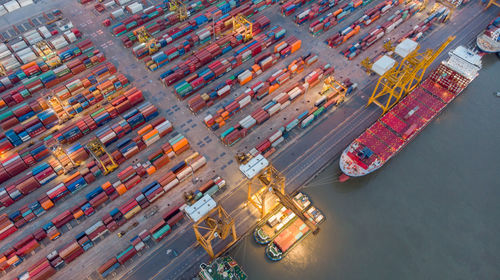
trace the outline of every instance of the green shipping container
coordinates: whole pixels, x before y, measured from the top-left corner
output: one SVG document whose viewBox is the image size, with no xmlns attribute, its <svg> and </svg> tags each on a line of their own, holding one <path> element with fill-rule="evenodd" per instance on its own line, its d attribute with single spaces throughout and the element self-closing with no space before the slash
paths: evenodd
<svg viewBox="0 0 500 280">
<path fill-rule="evenodd" d="M 126 249 L 126 250 L 119 254 L 118 254 L 116 258 L 118 259 L 125 255 L 127 253 L 134 248 L 132 245 L 131 246 Z"/>
<path fill-rule="evenodd" d="M 170 231 L 171 229 L 169 225 L 168 224 L 166 225 L 157 231 L 152 235 L 153 239 L 157 240 L 162 238 L 167 235 Z"/>
<path fill-rule="evenodd" d="M 98 115 L 104 111 L 105 111 L 105 108 L 102 108 L 97 111 L 91 114 L 92 119 L 93 118 Z"/>
<path fill-rule="evenodd" d="M 0 115 L 0 121 L 2 121 L 10 117 L 11 116 L 13 116 L 13 112 L 10 110 L 5 112 L 1 114 Z"/>
</svg>

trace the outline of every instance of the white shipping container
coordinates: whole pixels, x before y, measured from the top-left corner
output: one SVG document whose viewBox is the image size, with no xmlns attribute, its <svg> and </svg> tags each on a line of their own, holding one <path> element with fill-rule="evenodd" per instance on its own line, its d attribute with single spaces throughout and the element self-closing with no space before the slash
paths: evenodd
<svg viewBox="0 0 500 280">
<path fill-rule="evenodd" d="M 0 43 L 0 53 L 2 53 L 9 50 L 7 46 L 3 43 Z"/>
<path fill-rule="evenodd" d="M 250 76 L 253 74 L 248 70 L 246 70 L 246 71 L 242 73 L 239 76 L 238 74 L 238 78 L 239 82 L 241 82 L 245 80 Z"/>
<path fill-rule="evenodd" d="M 271 147 L 276 147 L 284 141 L 284 139 L 285 138 L 281 137 L 279 138 L 271 144 Z"/>
<path fill-rule="evenodd" d="M 269 64 L 268 63 L 272 62 L 272 56 L 270 56 L 266 58 L 261 61 L 260 63 L 261 67 L 263 65 Z"/>
<path fill-rule="evenodd" d="M 22 56 L 19 56 L 19 59 L 20 57 L 22 63 L 25 64 L 26 64 L 37 59 L 37 56 L 32 52 L 29 53 Z"/>
<path fill-rule="evenodd" d="M 0 52 L 0 60 L 11 55 L 11 54 L 10 50 L 7 50 L 3 52 Z"/>
<path fill-rule="evenodd" d="M 116 3 L 114 1 L 110 1 L 103 4 L 103 5 L 106 9 L 114 5 Z"/>
<path fill-rule="evenodd" d="M 288 100 L 282 104 L 281 105 L 280 111 L 281 110 L 283 110 L 291 104 L 291 102 L 292 101 Z"/>
<path fill-rule="evenodd" d="M 4 67 L 6 71 L 8 71 L 12 70 L 21 66 L 19 62 L 17 60 L 13 55 L 9 55 L 11 56 L 7 57 L 1 61 L 0 62 Z"/>
<path fill-rule="evenodd" d="M 76 41 L 77 40 L 76 36 L 73 32 L 69 31 L 66 31 L 64 34 L 66 38 L 69 42 L 70 43 L 72 43 Z"/>
<path fill-rule="evenodd" d="M 251 50 L 248 50 L 244 52 L 241 54 L 242 59 L 243 58 L 244 59 L 248 57 L 249 56 L 251 56 L 252 52 Z"/>
<path fill-rule="evenodd" d="M 28 6 L 29 5 L 34 4 L 33 0 L 17 0 L 17 1 L 20 5 L 22 7 Z"/>
<path fill-rule="evenodd" d="M 12 84 L 9 78 L 7 77 L 3 77 L 5 78 L 1 78 L 0 81 L 1 84 L 7 87 L 11 85 Z M 1 197 L 1 193 L 0 191 L 0 195 Z"/>
<path fill-rule="evenodd" d="M 210 121 L 213 117 L 211 114 L 209 114 L 204 118 L 204 122 L 206 123 Z"/>
<path fill-rule="evenodd" d="M 289 97 L 289 100 L 293 100 L 303 92 L 297 87 L 295 88 L 291 91 L 288 93 Z"/>
<path fill-rule="evenodd" d="M 277 53 L 281 52 L 281 50 L 285 49 L 288 45 L 286 42 L 285 43 L 279 46 L 277 50 Z"/>
<path fill-rule="evenodd" d="M 61 35 L 58 35 L 50 40 L 50 42 L 55 49 L 57 50 L 67 46 L 68 44 L 68 43 L 65 38 Z"/>
<path fill-rule="evenodd" d="M 163 187 L 164 191 L 167 192 L 174 187 L 179 183 L 179 180 L 176 178 L 173 179 L 173 180 Z"/>
<path fill-rule="evenodd" d="M 111 12 L 111 17 L 113 18 L 117 18 L 125 14 L 124 13 L 124 12 L 122 8 L 120 8 L 116 10 Z"/>
<path fill-rule="evenodd" d="M 272 99 L 272 101 L 278 102 L 277 101 L 282 98 L 286 95 L 288 94 L 284 92 L 283 92 L 279 94 Z"/>
<path fill-rule="evenodd" d="M 135 251 L 140 251 L 145 248 L 145 246 L 144 242 L 140 241 L 134 248 L 137 250 Z"/>
<path fill-rule="evenodd" d="M 282 136 L 282 132 L 283 131 L 279 130 L 278 131 L 269 137 L 269 141 L 272 142 L 276 141 L 276 140 Z"/>
<path fill-rule="evenodd" d="M 68 69 L 66 65 L 64 64 L 54 69 L 53 70 L 54 73 L 56 74 L 66 71 Z"/>
<path fill-rule="evenodd" d="M 280 111 L 281 105 L 278 103 L 274 105 L 270 108 L 268 110 L 269 115 L 272 116 L 278 112 Z"/>
<path fill-rule="evenodd" d="M 136 3 L 131 4 L 127 6 L 126 10 L 130 12 L 128 13 L 135 14 L 143 10 L 143 8 L 142 4 L 136 2 Z"/>
<path fill-rule="evenodd" d="M 228 92 L 229 90 L 230 92 L 231 87 L 229 85 L 225 85 L 224 87 L 217 91 L 217 95 L 220 96 L 221 96 Z"/>
<path fill-rule="evenodd" d="M 0 16 L 2 16 L 8 13 L 8 12 L 3 5 L 0 5 Z"/>
<path fill-rule="evenodd" d="M 146 45 L 145 43 L 141 43 L 141 44 L 134 46 L 132 50 L 134 53 L 141 49 L 143 49 Z"/>
<path fill-rule="evenodd" d="M 17 4 L 19 3 L 13 0 L 3 4 L 3 5 L 8 12 L 12 12 L 20 8 L 19 4 Z"/>
<path fill-rule="evenodd" d="M 247 96 L 240 100 L 239 102 L 240 108 L 242 108 L 248 105 L 251 101 L 251 97 L 252 96 L 248 95 Z"/>
<path fill-rule="evenodd" d="M 206 158 L 203 156 L 201 156 L 201 157 L 197 159 L 197 160 L 192 163 L 191 164 L 192 169 L 193 167 L 193 171 L 197 171 L 198 170 L 206 164 Z"/>
<path fill-rule="evenodd" d="M 249 152 L 249 154 L 253 157 L 257 156 L 260 152 L 255 148 L 252 148 Z"/>
<path fill-rule="evenodd" d="M 43 38 L 47 39 L 51 37 L 52 37 L 52 35 L 49 30 L 48 30 L 46 26 L 43 26 L 38 28 L 38 31 Z"/>
<path fill-rule="evenodd" d="M 17 52 L 28 47 L 28 46 L 25 41 L 21 40 L 15 43 L 11 44 L 10 43 L 11 49 L 15 52 Z"/>
<path fill-rule="evenodd" d="M 252 117 L 251 116 L 247 116 L 247 117 L 240 121 L 239 123 L 243 128 L 248 129 L 252 127 L 256 124 L 256 120 Z"/>
<path fill-rule="evenodd" d="M 113 139 L 117 136 L 115 132 L 111 130 L 111 133 L 108 133 L 100 137 L 101 142 L 103 143 L 107 143 L 107 142 L 112 140 Z"/>
<path fill-rule="evenodd" d="M 21 56 L 34 52 L 31 50 L 32 49 L 28 47 L 28 48 L 23 49 L 17 52 L 16 51 L 16 55 Z"/>
<path fill-rule="evenodd" d="M 182 171 L 177 174 L 176 175 L 176 176 L 179 181 L 183 181 L 184 179 L 188 178 L 188 176 L 192 174 L 194 170 L 195 169 L 188 165 L 187 167 L 182 170 Z"/>
<path fill-rule="evenodd" d="M 116 3 L 120 5 L 123 5 L 130 2 L 132 0 L 115 0 Z"/>
</svg>

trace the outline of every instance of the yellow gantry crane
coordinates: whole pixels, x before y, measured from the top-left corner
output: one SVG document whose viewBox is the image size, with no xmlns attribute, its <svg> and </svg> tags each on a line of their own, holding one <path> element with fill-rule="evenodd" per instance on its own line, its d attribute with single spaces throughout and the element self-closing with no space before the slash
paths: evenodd
<svg viewBox="0 0 500 280">
<path fill-rule="evenodd" d="M 145 26 L 142 26 L 134 31 L 134 34 L 137 38 L 140 43 L 144 43 L 147 47 L 150 55 L 158 51 L 159 48 L 157 42 L 156 38 L 150 34 L 147 30 Z"/>
<path fill-rule="evenodd" d="M 493 5 L 499 7 L 500 7 L 500 3 L 497 3 L 496 0 L 489 0 L 488 4 L 486 5 L 485 10 L 486 10 Z"/>
<path fill-rule="evenodd" d="M 246 17 L 241 14 L 232 17 L 233 34 L 239 34 L 243 36 L 243 41 L 246 42 L 252 39 L 253 37 L 253 25 Z"/>
<path fill-rule="evenodd" d="M 145 27 L 146 26 L 142 26 L 134 31 L 134 34 L 137 38 L 140 43 L 145 43 L 149 41 L 152 37 L 149 33 Z"/>
<path fill-rule="evenodd" d="M 177 12 L 178 16 L 180 21 L 183 21 L 188 18 L 188 14 L 186 5 L 185 4 L 182 0 L 170 0 L 169 3 L 169 10 Z"/>
<path fill-rule="evenodd" d="M 87 143 L 86 147 L 90 152 L 94 158 L 102 167 L 104 171 L 104 175 L 106 175 L 114 171 L 118 166 L 118 165 L 114 160 L 107 150 L 105 148 L 101 141 L 97 138 L 95 138 Z M 109 159 L 109 163 L 105 163 L 101 158 L 103 155 L 107 155 Z"/>
<path fill-rule="evenodd" d="M 333 75 L 329 75 L 331 76 L 326 77 L 324 81 L 323 86 L 321 93 L 321 95 L 327 95 L 327 99 L 329 100 L 334 99 L 336 100 L 336 104 L 338 104 L 342 103 L 345 99 L 346 94 L 347 92 L 347 88 L 341 83 L 337 81 Z"/>
<path fill-rule="evenodd" d="M 220 204 L 218 206 L 209 211 L 206 215 L 194 224 L 193 227 L 197 241 L 207 252 L 212 259 L 217 257 L 237 241 L 237 237 L 234 220 L 224 209 Z M 226 245 L 224 249 L 215 254 L 212 246 L 212 242 L 216 237 L 224 240 L 229 237 L 231 234 L 232 239 L 230 243 Z"/>
<path fill-rule="evenodd" d="M 455 38 L 455 36 L 450 36 L 439 48 L 435 50 L 429 49 L 422 53 L 418 53 L 419 47 L 405 57 L 398 66 L 389 70 L 380 77 L 374 90 L 368 102 L 367 106 L 374 103 L 382 109 L 384 114 L 391 108 L 398 103 L 400 99 L 413 90 L 422 80 L 426 70 L 437 57 Z"/>
<path fill-rule="evenodd" d="M 270 163 L 267 167 L 262 170 L 259 174 L 248 181 L 248 202 L 256 207 L 259 211 L 262 219 L 268 214 L 269 210 L 273 209 L 277 201 L 271 201 L 271 205 L 269 205 L 269 199 L 273 193 L 282 205 L 294 212 L 311 230 L 315 234 L 319 231 L 319 227 L 308 219 L 296 205 L 291 197 L 285 193 L 285 182 L 286 178 Z M 258 191 L 254 192 L 252 191 L 252 187 L 258 187 Z"/>
</svg>

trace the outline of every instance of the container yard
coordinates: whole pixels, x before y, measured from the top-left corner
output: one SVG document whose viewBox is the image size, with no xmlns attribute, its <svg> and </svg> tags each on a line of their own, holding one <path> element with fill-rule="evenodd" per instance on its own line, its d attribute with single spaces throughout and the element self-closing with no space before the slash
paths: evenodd
<svg viewBox="0 0 500 280">
<path fill-rule="evenodd" d="M 239 279 L 247 279 L 246 274 L 226 255 L 218 265 L 200 265 L 219 255 L 245 234 L 253 234 L 258 244 L 266 245 L 265 254 L 270 260 L 279 261 L 310 233 L 316 234 L 325 218 L 298 189 L 381 115 L 380 107 L 366 106 L 378 78 L 414 49 L 437 49 L 448 35 L 458 36 L 449 46 L 467 45 L 481 30 L 497 27 L 494 11 L 481 12 L 482 6 L 464 1 L 346 1 L 204 0 L 198 1 L 118 0 L 24 1 L 0 1 L 0 235 L 0 275 L 9 279 L 68 279 L 76 273 L 83 279 L 171 279 L 195 275 L 200 267 L 206 271 L 203 277 L 215 277 L 209 267 L 222 267 Z M 250 195 L 250 186 L 271 184 L 276 179 L 284 191 L 274 190 L 278 205 L 247 203 L 262 195 L 262 190 Z M 399 43 L 410 41 L 421 46 L 402 51 Z M 262 178 L 267 173 L 277 175 L 270 182 Z M 206 235 L 198 225 L 207 225 L 210 231 Z M 459 26 L 476 26 L 467 31 Z"/>
</svg>

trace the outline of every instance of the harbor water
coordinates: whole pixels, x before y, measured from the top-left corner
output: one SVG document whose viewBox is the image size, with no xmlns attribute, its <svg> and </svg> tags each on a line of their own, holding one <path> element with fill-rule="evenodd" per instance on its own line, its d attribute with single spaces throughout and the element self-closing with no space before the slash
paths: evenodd
<svg viewBox="0 0 500 280">
<path fill-rule="evenodd" d="M 240 263 L 250 279 L 398 279 L 500 279 L 500 98 L 494 95 L 500 88 L 500 61 L 495 55 L 489 55 L 483 59 L 483 67 L 480 74 L 458 98 L 400 153 L 375 173 L 343 183 L 337 183 L 338 161 L 334 162 L 302 189 L 325 215 L 326 219 L 318 235 L 310 235 L 297 246 L 281 262 L 273 263 L 266 259 L 264 248 L 255 243 L 251 235 L 247 236 L 229 253 Z"/>
</svg>

